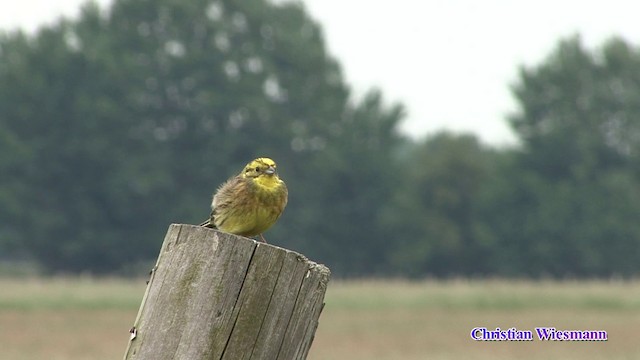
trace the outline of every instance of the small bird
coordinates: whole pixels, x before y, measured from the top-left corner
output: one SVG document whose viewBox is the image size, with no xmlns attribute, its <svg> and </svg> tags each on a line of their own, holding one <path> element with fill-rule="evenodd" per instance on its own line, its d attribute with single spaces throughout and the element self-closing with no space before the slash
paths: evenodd
<svg viewBox="0 0 640 360">
<path fill-rule="evenodd" d="M 262 234 L 274 224 L 283 212 L 288 200 L 288 190 L 285 183 L 277 176 L 276 164 L 272 159 L 262 157 L 249 162 L 237 176 L 231 178 L 221 185 L 214 195 L 211 205 L 212 211 L 209 219 L 200 225 L 205 227 L 216 228 L 225 232 L 248 237 L 260 236 L 262 242 L 266 242 Z"/>
</svg>

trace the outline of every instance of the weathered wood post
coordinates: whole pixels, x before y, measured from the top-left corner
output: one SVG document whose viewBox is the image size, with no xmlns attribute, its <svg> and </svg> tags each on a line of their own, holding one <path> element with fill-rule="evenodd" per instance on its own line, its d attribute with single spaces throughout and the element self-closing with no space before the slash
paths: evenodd
<svg viewBox="0 0 640 360">
<path fill-rule="evenodd" d="M 288 250 L 215 230 L 192 225 L 172 224 L 167 233 L 140 307 L 125 354 L 124 360 L 143 359 L 155 360 L 172 359 L 196 360 L 209 359 L 305 359 L 311 345 L 322 309 L 324 296 L 330 273 L 328 268 L 310 261 L 302 255 Z"/>
</svg>

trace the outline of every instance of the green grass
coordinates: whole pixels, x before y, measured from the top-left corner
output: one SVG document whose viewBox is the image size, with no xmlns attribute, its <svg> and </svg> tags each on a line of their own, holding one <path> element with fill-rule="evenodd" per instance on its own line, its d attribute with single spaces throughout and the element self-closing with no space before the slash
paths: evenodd
<svg viewBox="0 0 640 360">
<path fill-rule="evenodd" d="M 592 281 L 524 281 L 490 280 L 476 281 L 456 280 L 443 282 L 437 281 L 410 282 L 404 281 L 382 281 L 336 282 L 330 284 L 326 298 L 326 305 L 310 357 L 314 360 L 345 359 L 361 360 L 424 359 L 539 359 L 543 358 L 564 359 L 640 359 L 640 343 L 636 339 L 640 325 L 640 282 Z M 513 327 L 522 330 L 532 330 L 536 327 L 546 326 L 564 329 L 606 330 L 611 338 L 605 343 L 563 342 L 477 342 L 470 339 L 469 331 L 476 326 L 507 329 Z"/>
<path fill-rule="evenodd" d="M 640 282 L 584 281 L 542 282 L 494 280 L 472 281 L 463 280 L 410 282 L 399 281 L 331 281 L 326 296 L 326 303 L 309 357 L 310 360 L 348 359 L 352 360 L 483 359 L 534 359 L 547 358 L 576 359 L 640 359 L 640 342 L 636 341 L 640 328 Z M 3 359 L 21 360 L 48 359 L 91 359 L 96 360 L 121 358 L 127 345 L 128 334 L 146 287 L 144 279 L 132 280 L 80 278 L 37 278 L 15 279 L 0 278 L 0 347 Z M 551 326 L 562 329 L 606 330 L 610 341 L 597 343 L 580 342 L 477 342 L 470 339 L 469 332 L 475 326 L 528 329 L 540 326 Z"/>
<path fill-rule="evenodd" d="M 138 308 L 146 287 L 145 280 L 140 279 L 134 280 L 111 279 L 75 278 L 61 277 L 63 278 L 50 278 L 0 279 L 0 310 L 50 310 L 73 309 L 97 309 L 104 310 L 109 309 L 134 310 Z"/>
<path fill-rule="evenodd" d="M 327 304 L 336 308 L 383 310 L 395 308 L 410 308 L 473 309 L 478 310 L 501 309 L 543 309 L 547 308 L 562 309 L 601 309 L 640 310 L 640 282 L 581 281 L 539 281 L 493 280 L 473 281 L 465 280 L 412 282 L 400 281 L 389 281 L 334 282 L 328 289 Z"/>
</svg>

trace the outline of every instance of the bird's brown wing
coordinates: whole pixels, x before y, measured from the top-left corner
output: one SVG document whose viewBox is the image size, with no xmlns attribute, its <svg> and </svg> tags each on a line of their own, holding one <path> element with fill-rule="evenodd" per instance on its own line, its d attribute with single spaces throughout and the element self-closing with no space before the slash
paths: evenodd
<svg viewBox="0 0 640 360">
<path fill-rule="evenodd" d="M 213 197 L 212 208 L 209 219 L 208 219 L 199 225 L 200 226 L 212 228 L 217 228 L 216 223 L 216 217 L 219 213 L 221 209 L 227 208 L 234 199 L 234 189 L 237 189 L 241 180 L 239 177 L 235 177 L 228 180 L 220 186 L 216 192 Z"/>
<path fill-rule="evenodd" d="M 245 179 L 236 176 L 223 183 L 217 191 L 214 196 L 212 205 L 212 209 L 209 221 L 209 227 L 217 228 L 224 223 L 231 210 L 241 204 L 246 203 L 245 198 L 247 195 L 246 190 L 247 183 Z"/>
</svg>

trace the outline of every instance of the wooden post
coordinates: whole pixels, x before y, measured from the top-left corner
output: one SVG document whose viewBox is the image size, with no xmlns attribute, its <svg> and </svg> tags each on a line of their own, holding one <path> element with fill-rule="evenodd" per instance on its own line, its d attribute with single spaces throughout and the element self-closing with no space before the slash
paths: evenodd
<svg viewBox="0 0 640 360">
<path fill-rule="evenodd" d="M 202 227 L 172 223 L 167 233 L 136 318 L 124 360 L 143 359 L 161 360 L 166 359 L 200 360 L 207 359 L 305 359 L 311 345 L 322 309 L 324 296 L 330 273 L 327 267 L 310 261 L 303 255 L 268 244 Z"/>
</svg>

